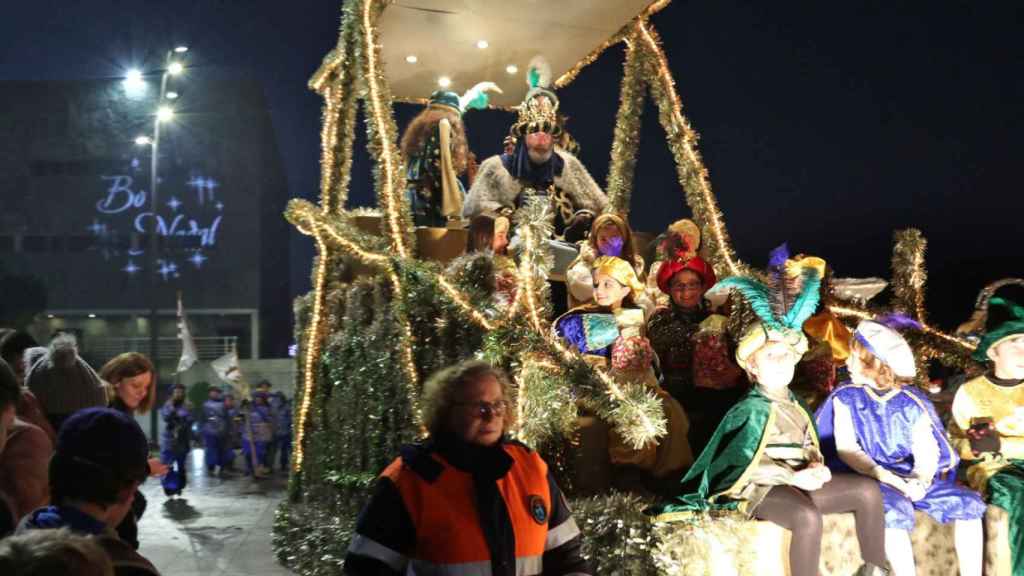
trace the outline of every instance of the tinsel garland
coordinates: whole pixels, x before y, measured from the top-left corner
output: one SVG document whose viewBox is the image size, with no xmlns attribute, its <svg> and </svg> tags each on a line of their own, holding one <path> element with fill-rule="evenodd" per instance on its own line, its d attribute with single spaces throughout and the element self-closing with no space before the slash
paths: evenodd
<svg viewBox="0 0 1024 576">
<path fill-rule="evenodd" d="M 350 68 L 347 55 L 351 53 L 354 31 L 352 19 L 346 18 L 343 22 L 338 44 L 325 58 L 323 63 L 309 82 L 309 87 L 321 95 L 325 101 L 322 117 L 321 140 L 321 207 L 325 213 L 339 213 L 344 210 L 348 195 L 349 182 L 351 178 L 352 144 L 355 135 L 357 104 L 356 76 Z"/>
<path fill-rule="evenodd" d="M 641 20 L 636 25 L 639 57 L 646 72 L 649 89 L 659 111 L 659 120 L 665 130 L 669 146 L 675 161 L 679 182 L 686 194 L 686 199 L 695 220 L 702 230 L 702 243 L 706 245 L 711 263 L 719 277 L 749 273 L 747 267 L 736 258 L 724 220 L 708 180 L 708 173 L 696 148 L 698 136 L 682 113 L 680 100 L 657 34 L 646 22 Z"/>
<path fill-rule="evenodd" d="M 385 232 L 391 240 L 392 247 L 399 258 L 409 258 L 415 254 L 415 237 L 409 202 L 405 195 L 406 179 L 403 161 L 397 145 L 398 128 L 394 118 L 392 94 L 384 72 L 376 23 L 387 4 L 387 0 L 363 0 L 351 2 L 353 12 L 358 11 L 358 16 L 350 19 L 356 23 L 356 34 L 358 41 L 354 43 L 360 71 L 360 77 L 366 88 L 364 100 L 367 110 L 368 149 L 375 160 L 374 173 L 378 203 L 384 212 L 383 224 Z"/>
<path fill-rule="evenodd" d="M 522 366 L 516 375 L 516 405 L 518 426 L 516 434 L 519 439 L 530 446 L 539 446 L 563 442 L 572 437 L 575 427 L 578 414 L 572 383 L 564 378 L 564 374 L 557 365 L 539 356 L 522 359 Z"/>
<path fill-rule="evenodd" d="M 639 134 L 646 92 L 643 74 L 644 68 L 640 58 L 641 49 L 637 47 L 636 32 L 625 41 L 626 47 L 620 95 L 620 104 L 617 112 L 606 191 L 611 211 L 625 216 L 629 214 L 637 154 L 640 138 Z"/>
<path fill-rule="evenodd" d="M 894 235 L 891 284 L 893 288 L 892 307 L 909 315 L 922 324 L 923 328 L 920 332 L 910 331 L 904 334 L 914 350 L 918 368 L 917 382 L 925 385 L 928 380 L 928 367 L 931 359 L 935 359 L 947 366 L 963 370 L 975 363 L 970 357 L 974 347 L 968 340 L 948 334 L 929 325 L 927 320 L 924 293 L 927 276 L 925 260 L 926 241 L 919 229 L 898 230 Z"/>
<path fill-rule="evenodd" d="M 723 514 L 697 513 L 687 521 L 655 525 L 652 538 L 656 543 L 653 559 L 658 574 L 670 574 L 674 576 L 722 576 L 740 574 L 756 574 L 755 564 L 758 559 L 749 546 L 756 539 L 756 523 L 747 520 L 736 514 L 727 513 Z"/>
</svg>

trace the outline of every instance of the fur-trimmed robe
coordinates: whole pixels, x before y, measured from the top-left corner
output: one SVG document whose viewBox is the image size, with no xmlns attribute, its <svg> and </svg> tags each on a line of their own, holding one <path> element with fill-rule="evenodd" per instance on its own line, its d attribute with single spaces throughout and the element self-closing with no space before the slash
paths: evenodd
<svg viewBox="0 0 1024 576">
<path fill-rule="evenodd" d="M 480 166 L 468 194 L 463 211 L 463 217 L 471 218 L 485 211 L 497 211 L 504 207 L 515 209 L 517 196 L 524 190 L 524 184 L 513 177 L 504 166 L 500 155 L 495 155 L 485 160 Z M 605 211 L 608 203 L 606 196 L 578 159 L 566 151 L 555 148 L 554 153 L 559 155 L 564 161 L 564 167 L 561 175 L 555 177 L 554 182 L 556 189 L 565 191 L 571 199 L 575 210 L 587 209 L 599 214 Z"/>
</svg>

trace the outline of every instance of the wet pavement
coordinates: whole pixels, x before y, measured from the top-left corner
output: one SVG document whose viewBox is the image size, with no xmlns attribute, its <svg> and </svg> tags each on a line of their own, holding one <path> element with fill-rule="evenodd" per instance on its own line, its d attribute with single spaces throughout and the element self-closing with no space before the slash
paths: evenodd
<svg viewBox="0 0 1024 576">
<path fill-rule="evenodd" d="M 164 494 L 158 478 L 150 478 L 141 488 L 148 501 L 148 507 L 139 524 L 140 544 L 139 552 L 153 563 L 164 576 L 272 576 L 293 574 L 277 562 L 272 548 L 272 529 L 276 508 L 286 493 L 287 480 L 284 474 L 275 471 L 269 479 L 254 481 L 242 474 L 235 474 L 225 478 L 209 477 L 203 465 L 203 449 L 194 449 L 189 460 L 188 483 L 181 497 L 170 499 Z"/>
</svg>

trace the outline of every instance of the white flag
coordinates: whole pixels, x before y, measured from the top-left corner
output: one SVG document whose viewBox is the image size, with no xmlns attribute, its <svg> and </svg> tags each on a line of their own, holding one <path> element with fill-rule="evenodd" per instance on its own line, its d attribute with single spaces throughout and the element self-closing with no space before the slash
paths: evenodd
<svg viewBox="0 0 1024 576">
<path fill-rule="evenodd" d="M 180 291 L 178 295 L 177 310 L 178 337 L 182 342 L 182 351 L 177 370 L 178 373 L 186 371 L 198 361 L 198 354 L 187 320 L 184 310 Z"/>
<path fill-rule="evenodd" d="M 227 353 L 211 362 L 211 366 L 220 378 L 226 382 L 232 384 L 238 384 L 242 377 L 237 352 L 233 350 Z"/>
</svg>

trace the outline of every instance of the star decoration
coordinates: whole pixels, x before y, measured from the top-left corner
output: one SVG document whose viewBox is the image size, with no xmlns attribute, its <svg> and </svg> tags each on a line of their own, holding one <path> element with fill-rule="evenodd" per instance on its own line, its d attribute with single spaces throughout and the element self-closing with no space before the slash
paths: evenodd
<svg viewBox="0 0 1024 576">
<path fill-rule="evenodd" d="M 218 201 L 215 205 L 216 209 L 219 211 L 223 211 L 224 205 L 223 203 Z"/>
<path fill-rule="evenodd" d="M 179 207 L 183 204 L 176 198 L 172 196 L 170 200 L 166 204 L 172 211 L 177 212 Z"/>
<path fill-rule="evenodd" d="M 121 270 L 131 276 L 133 276 L 142 269 L 136 265 L 132 260 L 129 260 L 126 266 Z"/>
<path fill-rule="evenodd" d="M 107 227 L 105 223 L 102 223 L 96 219 L 94 219 L 94 222 L 86 228 L 96 236 L 104 236 L 107 231 Z"/>
<path fill-rule="evenodd" d="M 175 278 L 179 277 L 177 265 L 173 262 L 165 261 L 161 260 L 158 272 L 163 278 L 165 281 L 171 278 Z"/>
<path fill-rule="evenodd" d="M 196 251 L 188 260 L 194 265 L 196 269 L 200 269 L 204 263 L 208 258 L 203 255 L 200 251 Z"/>
</svg>

